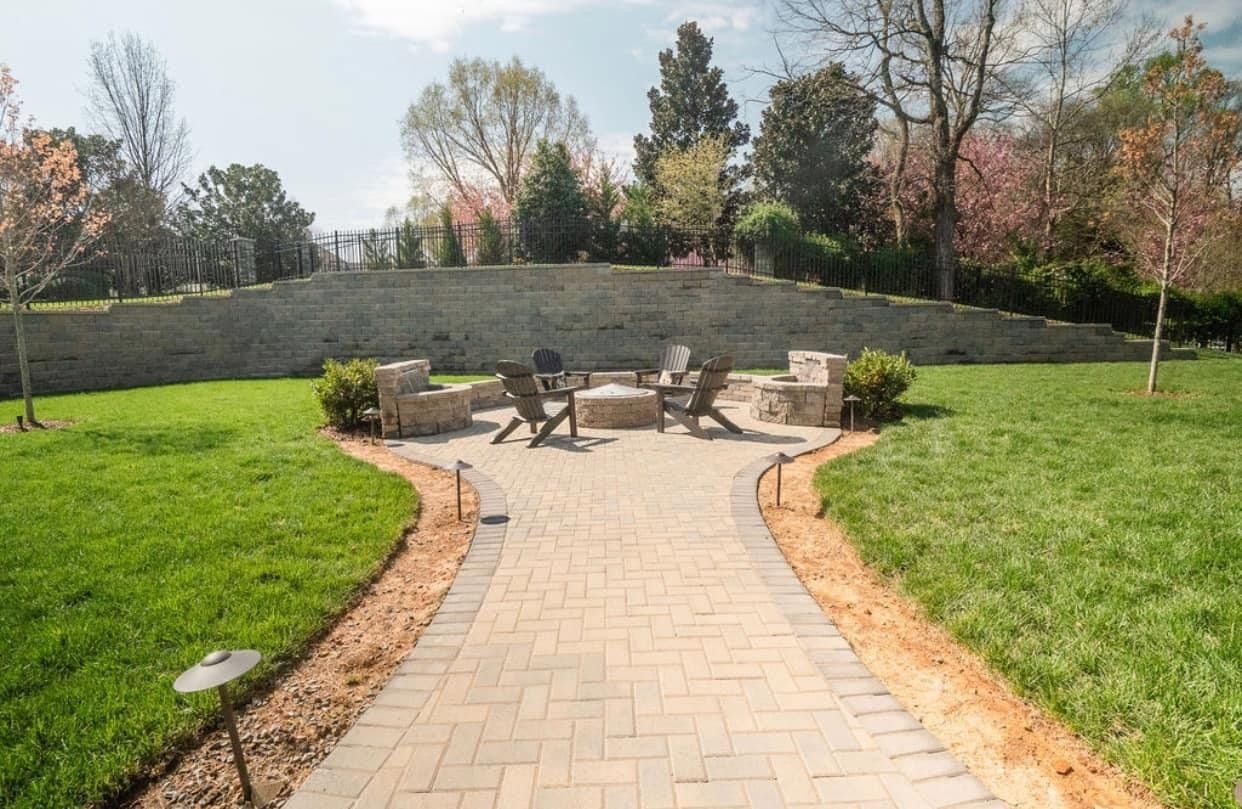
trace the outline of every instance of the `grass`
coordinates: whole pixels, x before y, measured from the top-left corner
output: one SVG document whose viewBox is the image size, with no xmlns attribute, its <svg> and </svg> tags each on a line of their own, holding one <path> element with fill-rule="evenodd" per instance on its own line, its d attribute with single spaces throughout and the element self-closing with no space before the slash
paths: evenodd
<svg viewBox="0 0 1242 809">
<path fill-rule="evenodd" d="M 430 377 L 430 381 L 435 384 L 443 384 L 466 383 L 484 380 L 491 380 L 497 378 L 491 374 L 434 374 Z"/>
<path fill-rule="evenodd" d="M 405 482 L 346 456 L 314 431 L 321 419 L 305 379 L 208 383 L 43 398 L 38 401 L 40 418 L 75 421 L 67 429 L 0 436 L 0 647 L 0 805 L 8 807 L 69 807 L 106 799 L 124 786 L 137 768 L 191 733 L 218 710 L 211 693 L 179 697 L 170 688 L 175 675 L 213 648 L 256 648 L 266 660 L 244 683 L 252 685 L 295 656 L 385 558 L 414 512 L 417 496 Z M 5 402 L 0 413 L 18 413 L 17 403 Z"/>
<path fill-rule="evenodd" d="M 1103 754 L 1141 779 L 1172 807 L 1227 809 L 1242 763 L 1242 359 L 1210 359 L 1162 365 L 1162 387 L 1177 395 L 1152 399 L 1132 393 L 1145 382 L 1145 364 L 920 368 L 906 422 L 886 428 L 883 439 L 870 449 L 821 467 L 816 478 L 828 515 L 842 522 L 863 556 L 1012 683 L 1088 739 Z"/>
</svg>

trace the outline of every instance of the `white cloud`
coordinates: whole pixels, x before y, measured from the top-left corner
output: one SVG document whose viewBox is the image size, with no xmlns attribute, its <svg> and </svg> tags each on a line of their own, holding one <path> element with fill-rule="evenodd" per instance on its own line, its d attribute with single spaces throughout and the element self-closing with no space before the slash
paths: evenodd
<svg viewBox="0 0 1242 809">
<path fill-rule="evenodd" d="M 332 0 L 353 19 L 356 30 L 364 33 L 404 39 L 440 52 L 449 50 L 460 35 L 472 26 L 497 25 L 503 32 L 519 32 L 528 28 L 536 17 L 567 14 L 591 7 L 615 6 L 615 0 L 476 0 L 458 3 L 440 0 Z M 708 33 L 743 32 L 755 27 L 761 18 L 761 4 L 755 0 L 697 0 L 668 4 L 657 4 L 650 0 L 623 0 L 627 4 L 661 8 L 665 22 L 677 24 L 688 19 L 696 19 Z"/>
<path fill-rule="evenodd" d="M 503 32 L 523 31 L 535 17 L 568 13 L 593 5 L 607 5 L 606 0 L 473 0 L 457 3 L 440 0 L 334 0 L 335 4 L 353 16 L 357 30 L 366 33 L 389 36 L 428 46 L 437 51 L 447 51 L 457 37 L 467 29 L 475 25 L 497 24 Z"/>
</svg>

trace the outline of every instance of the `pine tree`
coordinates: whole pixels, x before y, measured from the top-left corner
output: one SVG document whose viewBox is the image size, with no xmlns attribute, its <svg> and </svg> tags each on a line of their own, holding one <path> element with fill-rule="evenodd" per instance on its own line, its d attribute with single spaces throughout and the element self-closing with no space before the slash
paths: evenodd
<svg viewBox="0 0 1242 809">
<path fill-rule="evenodd" d="M 406 217 L 400 226 L 397 241 L 397 267 L 402 268 L 421 268 L 425 266 L 425 261 L 423 253 L 422 237 L 417 228 L 410 219 Z"/>
<path fill-rule="evenodd" d="M 586 216 L 586 202 L 578 175 L 573 168 L 569 152 L 563 143 L 552 144 L 544 140 L 539 143 L 517 199 L 515 214 L 521 226 L 523 253 L 528 260 L 539 262 L 560 262 L 577 260 L 579 252 L 585 248 L 588 235 Z"/>
<path fill-rule="evenodd" d="M 441 267 L 458 267 L 465 266 L 467 262 L 454 226 L 451 209 L 447 206 L 443 206 L 440 212 L 440 219 L 442 234 L 437 252 L 437 265 Z"/>
<path fill-rule="evenodd" d="M 713 39 L 704 36 L 697 23 L 690 21 L 679 26 L 675 49 L 665 49 L 659 54 L 661 86 L 649 89 L 648 96 L 651 113 L 650 136 L 639 134 L 633 139 L 636 153 L 635 173 L 639 181 L 659 192 L 656 167 L 660 157 L 671 151 L 684 151 L 694 146 L 705 136 L 721 137 L 730 158 L 750 140 L 749 126 L 737 120 L 738 105 L 730 96 L 720 68 L 711 66 Z M 727 165 L 722 173 L 722 186 L 726 191 L 726 203 L 722 220 L 731 221 L 740 207 L 742 196 L 739 186 L 743 178 L 743 168 Z"/>
<path fill-rule="evenodd" d="M 490 209 L 485 209 L 478 215 L 479 235 L 479 243 L 475 262 L 480 266 L 500 265 L 506 263 L 506 248 L 503 236 L 499 224 Z"/>
</svg>

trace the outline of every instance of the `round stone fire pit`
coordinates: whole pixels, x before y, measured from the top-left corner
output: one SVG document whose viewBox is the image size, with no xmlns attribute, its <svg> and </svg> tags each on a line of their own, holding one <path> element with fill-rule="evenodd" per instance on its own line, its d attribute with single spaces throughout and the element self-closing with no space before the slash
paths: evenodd
<svg viewBox="0 0 1242 809">
<path fill-rule="evenodd" d="M 624 428 L 645 426 L 653 423 L 657 417 L 655 391 L 636 388 L 624 384 L 610 383 L 599 387 L 575 393 L 576 415 L 579 424 L 583 426 L 605 428 Z"/>
</svg>

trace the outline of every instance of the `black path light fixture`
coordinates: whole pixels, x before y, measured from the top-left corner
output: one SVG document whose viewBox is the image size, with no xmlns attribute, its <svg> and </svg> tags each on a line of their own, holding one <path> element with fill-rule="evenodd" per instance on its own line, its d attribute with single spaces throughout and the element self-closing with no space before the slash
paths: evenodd
<svg viewBox="0 0 1242 809">
<path fill-rule="evenodd" d="M 771 464 L 775 465 L 777 473 L 776 480 L 776 506 L 780 507 L 781 499 L 782 476 L 781 471 L 781 466 L 795 462 L 793 458 L 784 453 L 779 452 L 767 457 L 767 461 Z"/>
<path fill-rule="evenodd" d="M 252 669 L 261 659 L 260 653 L 253 650 L 238 650 L 232 651 L 218 650 L 208 654 L 196 665 L 182 673 L 173 684 L 174 689 L 181 693 L 191 693 L 216 688 L 221 702 L 224 721 L 230 740 L 234 759 L 238 772 L 244 800 L 256 808 L 266 802 L 256 795 L 246 767 L 228 687 L 228 683 L 236 679 Z"/>
<path fill-rule="evenodd" d="M 844 397 L 843 401 L 849 405 L 849 430 L 851 433 L 855 431 L 854 420 L 854 408 L 855 404 L 862 401 L 861 398 L 852 394 Z"/>
<path fill-rule="evenodd" d="M 461 494 L 462 490 L 461 485 L 461 475 L 462 471 L 472 469 L 472 465 L 458 458 L 456 461 L 446 465 L 444 468 L 455 472 L 456 486 L 456 495 L 457 517 L 459 521 L 463 518 Z"/>
<path fill-rule="evenodd" d="M 377 441 L 377 429 L 381 419 L 381 412 L 379 408 L 373 406 L 366 409 L 360 414 L 361 420 L 369 425 L 370 437 L 370 441 L 373 446 Z"/>
</svg>

